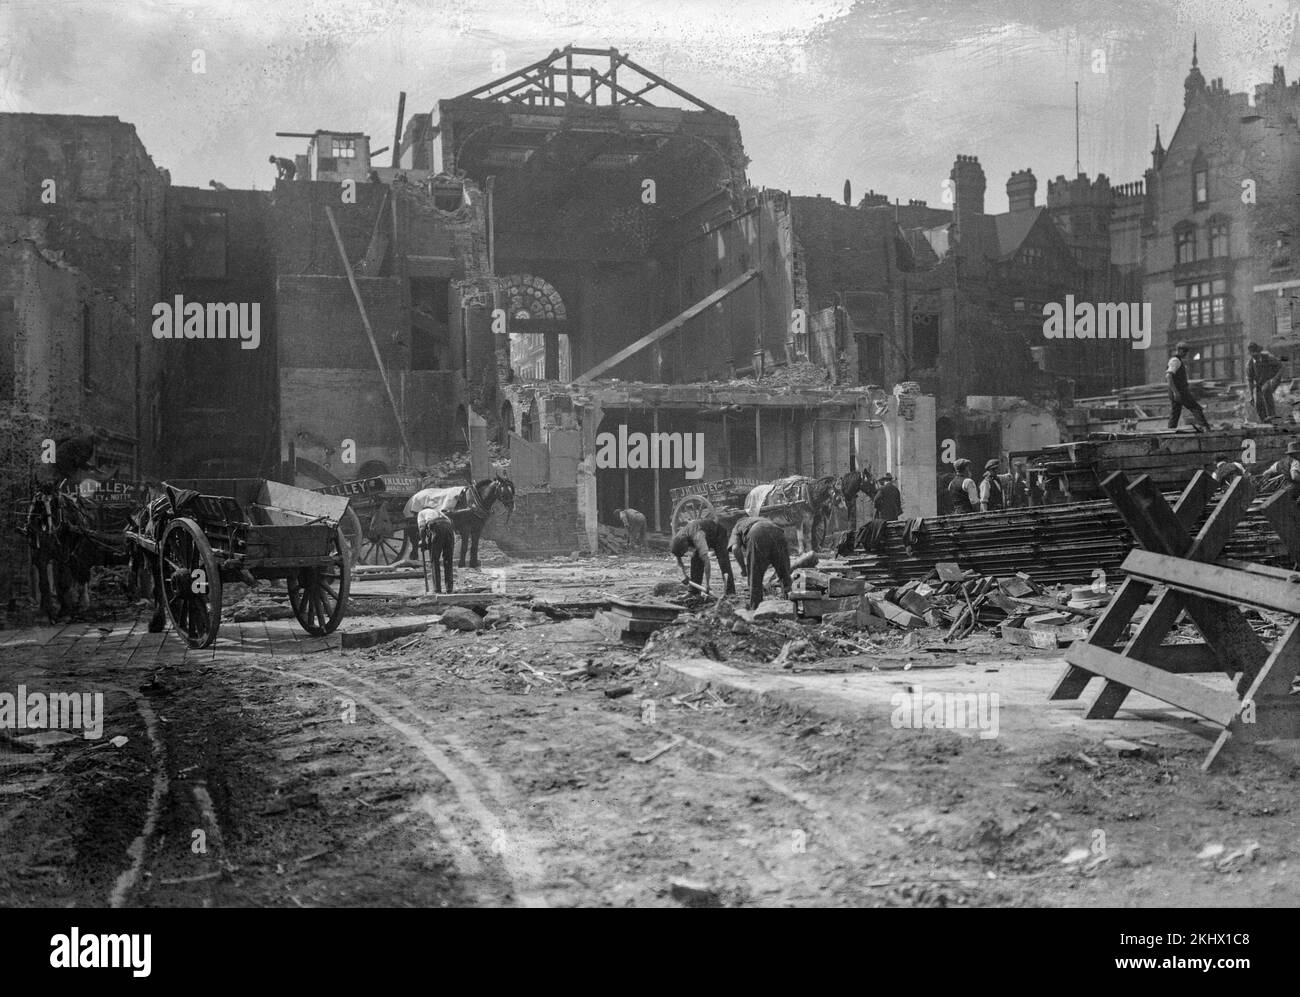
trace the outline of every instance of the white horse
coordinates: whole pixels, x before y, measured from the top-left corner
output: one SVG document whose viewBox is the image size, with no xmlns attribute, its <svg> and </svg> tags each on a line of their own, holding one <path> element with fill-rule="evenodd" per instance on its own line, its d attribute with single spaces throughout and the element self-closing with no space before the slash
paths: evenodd
<svg viewBox="0 0 1300 997">
<path fill-rule="evenodd" d="M 753 488 L 746 497 L 744 507 L 747 516 L 763 516 L 784 529 L 788 535 L 793 531 L 799 554 L 812 549 L 813 527 L 817 513 L 811 498 L 811 486 L 814 479 L 798 476 L 793 476 Z"/>
</svg>

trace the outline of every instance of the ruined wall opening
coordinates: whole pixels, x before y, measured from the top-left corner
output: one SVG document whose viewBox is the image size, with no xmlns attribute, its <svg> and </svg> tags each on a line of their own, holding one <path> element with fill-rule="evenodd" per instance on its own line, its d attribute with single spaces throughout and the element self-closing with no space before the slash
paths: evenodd
<svg viewBox="0 0 1300 997">
<path fill-rule="evenodd" d="M 508 446 L 510 433 L 515 430 L 514 413 L 511 403 L 507 400 L 502 403 L 500 410 L 500 427 L 498 437 L 498 444 L 504 447 Z"/>
<path fill-rule="evenodd" d="M 450 280 L 414 276 L 410 281 L 411 321 L 411 370 L 446 370 L 451 368 L 450 315 Z"/>
</svg>

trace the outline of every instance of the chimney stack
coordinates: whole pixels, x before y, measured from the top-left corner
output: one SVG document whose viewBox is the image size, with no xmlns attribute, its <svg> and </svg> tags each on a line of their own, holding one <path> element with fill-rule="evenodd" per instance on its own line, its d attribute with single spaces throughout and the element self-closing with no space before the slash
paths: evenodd
<svg viewBox="0 0 1300 997">
<path fill-rule="evenodd" d="M 982 215 L 984 211 L 984 198 L 986 187 L 985 176 L 977 157 L 958 154 L 950 176 L 955 186 L 954 197 L 954 219 L 959 231 L 964 219 L 974 215 Z"/>
<path fill-rule="evenodd" d="M 1016 212 L 1031 210 L 1035 205 L 1037 181 L 1030 168 L 1012 172 L 1006 186 L 1010 212 Z"/>
</svg>

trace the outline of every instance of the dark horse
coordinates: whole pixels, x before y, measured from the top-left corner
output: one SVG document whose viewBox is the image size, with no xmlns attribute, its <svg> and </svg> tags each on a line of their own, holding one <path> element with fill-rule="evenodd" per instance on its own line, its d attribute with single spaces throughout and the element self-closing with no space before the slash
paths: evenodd
<svg viewBox="0 0 1300 997">
<path fill-rule="evenodd" d="M 479 568 L 478 547 L 480 536 L 495 503 L 499 500 L 507 511 L 507 521 L 513 510 L 515 495 L 514 485 L 506 478 L 497 473 L 493 478 L 480 480 L 471 485 L 448 488 L 428 488 L 416 493 L 405 507 L 405 529 L 407 540 L 413 550 L 418 549 L 419 539 L 416 516 L 421 509 L 438 508 L 449 518 L 460 540 L 459 567 L 465 567 L 467 547 L 470 553 L 469 567 Z"/>
<path fill-rule="evenodd" d="M 128 510 L 101 506 L 65 490 L 65 482 L 58 486 L 48 483 L 36 485 L 20 530 L 28 536 L 31 564 L 35 571 L 41 607 L 50 622 L 90 609 L 89 593 L 92 567 L 127 564 L 128 554 L 119 534 Z M 126 592 L 132 594 L 139 591 L 142 576 L 131 570 L 126 580 Z"/>
<path fill-rule="evenodd" d="M 873 499 L 877 490 L 877 485 L 869 466 L 861 470 L 853 470 L 839 476 L 825 476 L 817 479 L 810 487 L 810 498 L 815 511 L 815 518 L 812 531 L 815 550 L 824 542 L 827 527 L 834 513 L 835 507 L 842 504 L 846 509 L 851 524 L 855 525 L 855 503 L 859 493 Z"/>
<path fill-rule="evenodd" d="M 418 525 L 420 550 L 427 551 L 432 568 L 434 593 L 443 592 L 442 582 L 445 578 L 445 589 L 447 593 L 453 593 L 453 560 L 456 538 L 454 527 L 449 519 L 443 515 L 435 515 L 427 512 L 422 514 Z M 425 563 L 421 558 L 422 569 Z M 443 572 L 440 576 L 440 565 Z"/>
</svg>

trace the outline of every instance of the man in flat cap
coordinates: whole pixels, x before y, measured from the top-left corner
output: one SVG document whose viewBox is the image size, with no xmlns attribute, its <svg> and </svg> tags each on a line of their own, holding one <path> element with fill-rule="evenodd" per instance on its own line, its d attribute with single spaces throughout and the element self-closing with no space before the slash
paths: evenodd
<svg viewBox="0 0 1300 997">
<path fill-rule="evenodd" d="M 970 460 L 960 457 L 954 463 L 955 474 L 948 484 L 948 493 L 952 503 L 952 514 L 967 514 L 977 510 L 979 502 L 978 489 L 970 473 Z"/>
<path fill-rule="evenodd" d="M 1191 394 L 1186 365 L 1186 359 L 1190 349 L 1186 342 L 1180 341 L 1176 345 L 1174 354 L 1168 362 L 1166 377 L 1169 392 L 1171 409 L 1168 424 L 1168 429 L 1177 429 L 1183 409 L 1186 408 L 1192 417 L 1194 429 L 1199 432 L 1211 429 L 1202 407 Z"/>
<path fill-rule="evenodd" d="M 990 459 L 985 466 L 985 471 L 979 487 L 979 503 L 981 512 L 1001 511 L 1005 506 L 1002 486 L 999 479 L 1000 459 Z"/>
</svg>

